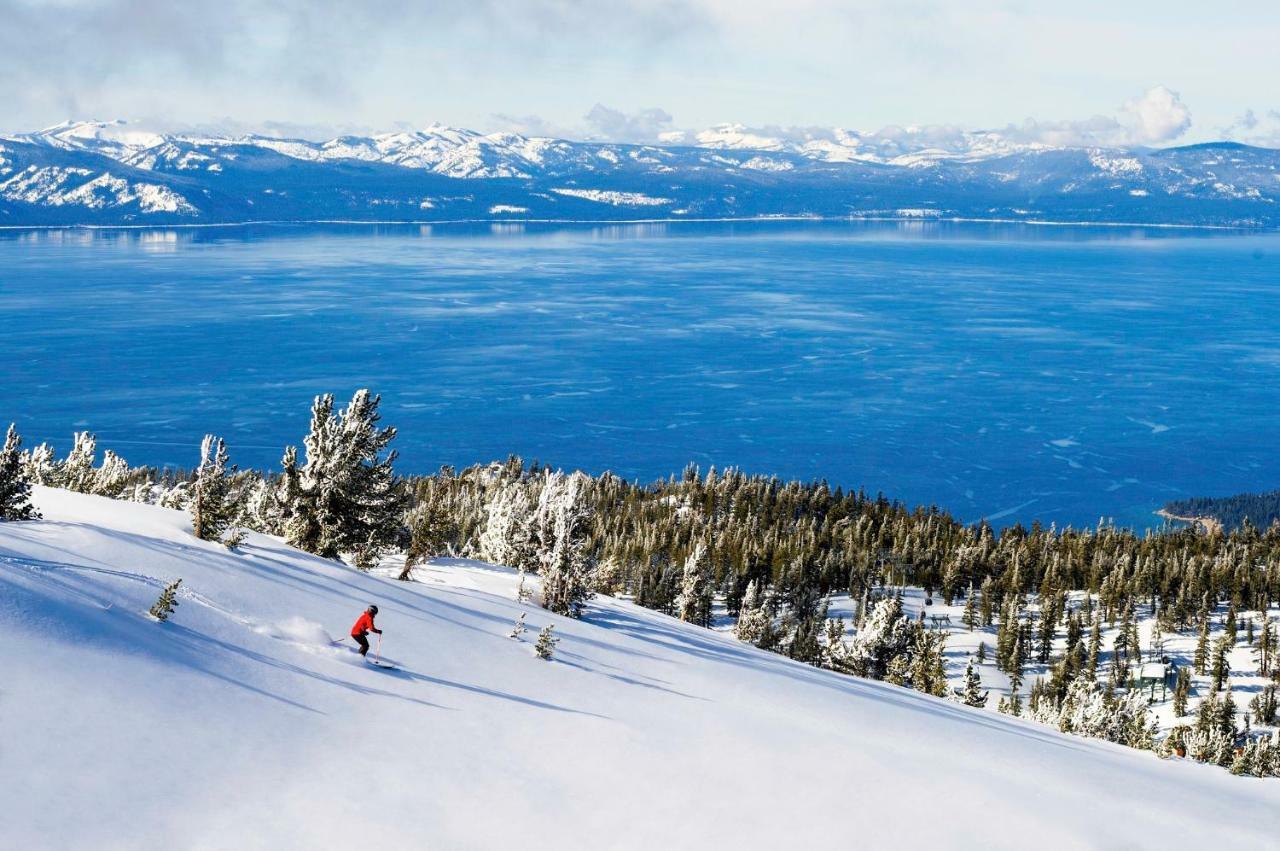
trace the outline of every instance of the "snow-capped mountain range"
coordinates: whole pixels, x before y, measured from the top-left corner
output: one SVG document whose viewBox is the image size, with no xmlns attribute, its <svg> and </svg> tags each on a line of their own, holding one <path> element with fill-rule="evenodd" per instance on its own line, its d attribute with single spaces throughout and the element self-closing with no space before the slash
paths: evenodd
<svg viewBox="0 0 1280 851">
<path fill-rule="evenodd" d="M 163 134 L 137 130 L 122 122 L 70 122 L 33 133 L 0 137 L 0 226 L 219 223 L 248 221 L 443 221 L 489 219 L 606 220 L 765 217 L 959 218 L 1271 227 L 1280 225 L 1280 151 L 1224 142 L 1162 149 L 1067 147 L 1022 142 L 997 132 L 952 133 L 940 140 L 927 133 L 865 134 L 844 130 L 778 135 L 726 124 L 695 133 L 666 133 L 660 144 L 640 145 L 482 133 L 436 125 L 417 131 L 337 138 L 320 142 L 255 135 L 233 136 Z"/>
</svg>

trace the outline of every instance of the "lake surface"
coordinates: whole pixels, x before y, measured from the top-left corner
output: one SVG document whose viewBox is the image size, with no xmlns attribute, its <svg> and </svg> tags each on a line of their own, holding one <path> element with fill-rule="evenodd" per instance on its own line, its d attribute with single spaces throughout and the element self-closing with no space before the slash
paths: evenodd
<svg viewBox="0 0 1280 851">
<path fill-rule="evenodd" d="M 332 390 L 343 401 L 361 385 L 383 393 L 385 422 L 398 426 L 402 471 L 425 471 L 519 454 L 529 459 L 647 480 L 679 471 L 689 461 L 865 488 L 913 503 L 936 503 L 967 519 L 1090 525 L 1103 516 L 1140 528 L 1157 522 L 1149 513 L 1169 498 L 1280 488 L 1280 236 L 1160 230 L 928 224 L 683 223 L 624 226 L 271 227 L 185 230 L 0 232 L 0 421 L 16 420 L 28 444 L 47 439 L 65 452 L 73 430 L 88 429 L 133 463 L 193 465 L 204 432 L 221 433 L 240 466 L 275 466 L 286 443 L 301 443 L 313 394 Z"/>
</svg>

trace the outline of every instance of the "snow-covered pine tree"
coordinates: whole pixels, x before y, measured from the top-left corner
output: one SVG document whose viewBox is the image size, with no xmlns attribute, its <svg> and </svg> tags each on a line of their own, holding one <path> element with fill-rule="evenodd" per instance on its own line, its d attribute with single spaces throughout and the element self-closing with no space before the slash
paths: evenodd
<svg viewBox="0 0 1280 851">
<path fill-rule="evenodd" d="M 9 425 L 3 447 L 0 451 L 0 521 L 14 521 L 38 519 L 40 515 L 30 501 L 32 484 L 20 453 L 21 439 L 14 424 Z"/>
<path fill-rule="evenodd" d="M 59 474 L 59 465 L 55 457 L 53 448 L 48 444 L 43 442 L 23 454 L 23 464 L 27 477 L 32 484 L 37 485 L 58 486 L 57 478 Z"/>
<path fill-rule="evenodd" d="M 893 685 L 906 688 L 911 686 L 911 657 L 904 653 L 893 657 L 886 666 L 885 673 L 883 680 Z"/>
<path fill-rule="evenodd" d="M 895 659 L 906 658 L 917 628 L 903 612 L 901 599 L 895 595 L 890 595 L 877 603 L 863 626 L 857 633 L 850 647 L 849 659 L 852 670 L 857 675 L 874 679 L 887 679 L 890 663 Z"/>
<path fill-rule="evenodd" d="M 254 479 L 243 496 L 235 505 L 234 524 L 243 527 L 276 535 L 274 527 L 275 523 L 273 516 L 274 502 L 274 494 L 273 483 L 266 477 Z"/>
<path fill-rule="evenodd" d="M 945 697 L 947 693 L 947 684 L 945 670 L 945 650 L 946 634 L 938 630 L 929 630 L 917 628 L 915 639 L 912 646 L 909 673 L 911 687 L 920 692 L 938 697 Z"/>
<path fill-rule="evenodd" d="M 986 706 L 990 692 L 982 690 L 981 677 L 974 663 L 972 656 L 966 665 L 964 688 L 955 690 L 954 694 L 958 701 L 968 706 L 981 708 Z"/>
<path fill-rule="evenodd" d="M 127 487 L 130 470 L 126 461 L 109 449 L 105 450 L 101 466 L 93 471 L 93 477 L 89 492 L 98 495 L 115 499 L 120 497 Z"/>
<path fill-rule="evenodd" d="M 540 631 L 534 649 L 537 657 L 546 660 L 551 660 L 553 657 L 554 650 L 559 640 L 554 634 L 554 624 L 549 623 Z"/>
<path fill-rule="evenodd" d="M 203 438 L 200 451 L 200 460 L 191 489 L 190 508 L 194 535 L 201 540 L 218 541 L 230 524 L 234 507 L 229 500 L 230 483 L 229 476 L 235 469 L 229 465 L 229 459 L 224 441 L 210 433 Z"/>
<path fill-rule="evenodd" d="M 825 635 L 821 650 L 821 667 L 845 673 L 849 673 L 848 648 L 844 639 L 846 624 L 842 616 L 825 620 Z"/>
<path fill-rule="evenodd" d="M 594 561 L 588 549 L 588 524 L 590 513 L 585 490 L 585 475 L 576 472 L 569 475 L 547 472 L 534 522 L 538 547 L 539 569 L 542 586 L 542 603 L 545 608 L 562 615 L 579 617 L 583 608 L 592 595 Z"/>
<path fill-rule="evenodd" d="M 1209 619 L 1206 614 L 1201 620 L 1201 624 L 1193 659 L 1193 663 L 1196 673 L 1202 675 L 1206 674 L 1209 658 Z"/>
<path fill-rule="evenodd" d="M 699 542 L 685 561 L 680 595 L 678 602 L 678 611 L 680 619 L 703 627 L 710 627 L 712 606 L 712 575 L 711 562 L 705 542 Z"/>
<path fill-rule="evenodd" d="M 597 564 L 594 574 L 593 592 L 600 594 L 616 597 L 623 593 L 626 585 L 626 575 L 625 566 L 617 556 L 608 556 Z"/>
<path fill-rule="evenodd" d="M 317 396 L 313 403 L 310 430 L 304 441 L 306 461 L 298 471 L 297 492 L 285 530 L 290 544 L 327 558 L 337 558 L 344 553 L 351 554 L 357 568 L 368 569 L 375 565 L 382 552 L 397 543 L 405 497 L 392 471 L 396 452 L 385 452 L 397 433 L 394 427 L 378 428 L 380 396 L 371 396 L 368 390 L 358 390 L 347 407 L 334 415 L 332 394 Z M 285 479 L 290 477 L 286 466 Z"/>
<path fill-rule="evenodd" d="M 158 621 L 166 621 L 173 613 L 178 604 L 176 597 L 177 592 L 182 581 L 180 577 L 167 585 L 149 611 L 150 615 Z"/>
<path fill-rule="evenodd" d="M 264 508 L 264 531 L 283 537 L 288 541 L 298 540 L 309 534 L 299 514 L 301 502 L 301 475 L 298 467 L 296 447 L 289 446 L 284 449 L 281 461 L 281 473 L 270 485 L 270 497 Z"/>
<path fill-rule="evenodd" d="M 759 646 L 762 637 L 767 632 L 770 625 L 770 617 L 763 604 L 757 581 L 753 579 L 748 585 L 740 606 L 740 613 L 735 626 L 735 634 L 739 640 Z"/>
<path fill-rule="evenodd" d="M 91 493 L 96 479 L 93 466 L 96 453 L 96 438 L 91 432 L 74 432 L 73 445 L 67 457 L 59 466 L 58 485 L 72 491 L 83 493 Z"/>
<path fill-rule="evenodd" d="M 487 506 L 485 525 L 479 536 L 479 553 L 482 560 L 523 570 L 535 569 L 537 565 L 536 551 L 532 526 L 532 514 L 525 488 L 517 481 L 507 482 L 496 488 Z"/>
<path fill-rule="evenodd" d="M 519 615 L 508 637 L 515 640 L 520 641 L 527 628 L 525 623 L 526 613 L 522 611 Z"/>
</svg>

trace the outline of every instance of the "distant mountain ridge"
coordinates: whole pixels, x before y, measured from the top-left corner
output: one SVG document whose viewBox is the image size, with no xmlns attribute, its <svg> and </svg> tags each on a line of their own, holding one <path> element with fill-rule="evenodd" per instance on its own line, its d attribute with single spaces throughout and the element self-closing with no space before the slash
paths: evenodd
<svg viewBox="0 0 1280 851">
<path fill-rule="evenodd" d="M 939 144 L 907 135 L 889 138 L 839 130 L 798 139 L 770 136 L 728 124 L 694 134 L 666 134 L 662 144 L 623 144 L 479 132 L 436 125 L 415 131 L 340 137 L 320 142 L 255 135 L 233 136 L 162 134 L 136 130 L 122 122 L 69 122 L 37 132 L 0 138 L 0 226 L 67 225 L 208 224 L 254 221 L 448 221 L 496 219 L 610 220 L 769 217 L 953 218 L 1271 228 L 1280 225 L 1280 151 L 1225 142 L 1162 149 L 1071 147 L 1016 142 L 997 133 L 966 133 Z"/>
</svg>

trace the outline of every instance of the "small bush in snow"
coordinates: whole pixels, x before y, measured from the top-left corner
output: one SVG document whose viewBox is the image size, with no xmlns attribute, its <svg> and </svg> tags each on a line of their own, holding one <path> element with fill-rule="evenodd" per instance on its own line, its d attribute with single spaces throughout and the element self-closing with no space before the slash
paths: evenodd
<svg viewBox="0 0 1280 851">
<path fill-rule="evenodd" d="M 518 641 L 522 639 L 523 634 L 526 630 L 525 619 L 527 613 L 521 612 L 508 636 L 510 638 Z"/>
<path fill-rule="evenodd" d="M 546 660 L 552 660 L 554 649 L 560 640 L 554 634 L 554 624 L 549 624 L 540 631 L 535 647 L 535 654 L 540 658 Z"/>
<path fill-rule="evenodd" d="M 154 605 L 150 609 L 149 614 L 157 620 L 162 622 L 167 620 L 173 613 L 178 604 L 176 593 L 183 580 L 179 578 L 166 586 Z"/>
</svg>

